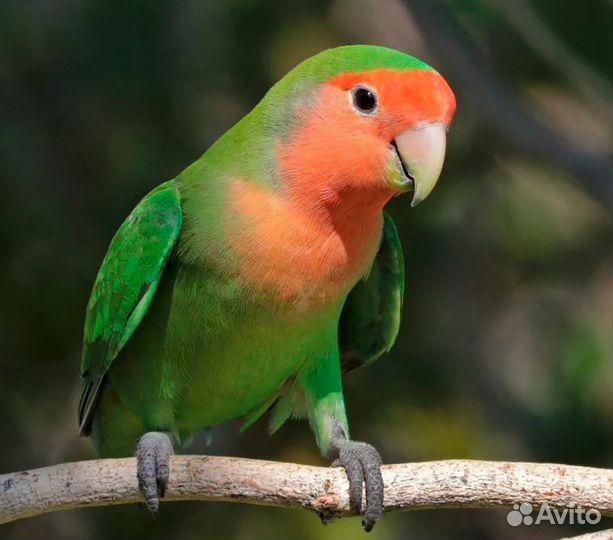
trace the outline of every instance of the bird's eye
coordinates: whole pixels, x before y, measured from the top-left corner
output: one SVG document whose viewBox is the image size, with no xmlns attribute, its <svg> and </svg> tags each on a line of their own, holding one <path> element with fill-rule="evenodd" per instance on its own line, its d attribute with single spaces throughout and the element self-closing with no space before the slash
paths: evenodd
<svg viewBox="0 0 613 540">
<path fill-rule="evenodd" d="M 370 113 L 374 112 L 377 106 L 377 99 L 375 93 L 371 90 L 367 88 L 363 87 L 358 87 L 353 90 L 353 102 L 355 107 L 361 112 L 366 113 Z"/>
</svg>

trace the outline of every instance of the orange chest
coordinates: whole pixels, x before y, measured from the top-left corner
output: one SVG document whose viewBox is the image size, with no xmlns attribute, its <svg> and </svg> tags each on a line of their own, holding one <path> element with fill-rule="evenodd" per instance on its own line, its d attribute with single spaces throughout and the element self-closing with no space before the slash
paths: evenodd
<svg viewBox="0 0 613 540">
<path fill-rule="evenodd" d="M 283 302 L 290 302 L 301 309 L 336 301 L 344 297 L 357 281 L 368 272 L 379 246 L 382 227 L 382 215 L 375 215 L 369 220 L 360 219 L 360 216 L 343 216 L 339 222 L 311 215 L 277 194 L 260 191 L 257 187 L 244 182 L 236 181 L 233 186 L 233 212 L 227 227 L 229 246 L 237 260 L 240 275 L 249 287 L 273 295 Z"/>
</svg>

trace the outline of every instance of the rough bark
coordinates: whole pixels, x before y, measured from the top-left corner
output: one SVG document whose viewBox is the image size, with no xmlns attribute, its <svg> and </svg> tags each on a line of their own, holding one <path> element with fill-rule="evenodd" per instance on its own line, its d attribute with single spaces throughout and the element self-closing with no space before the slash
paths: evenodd
<svg viewBox="0 0 613 540">
<path fill-rule="evenodd" d="M 553 507 L 567 508 L 574 507 L 593 508 L 608 516 L 613 515 L 613 470 L 556 464 L 493 462 L 465 460 L 442 461 L 388 465 L 382 467 L 385 490 L 384 509 L 388 511 L 441 508 L 492 507 L 509 507 L 516 503 L 527 502 L 537 506 L 546 502 Z M 203 456 L 172 456 L 170 483 L 165 500 L 229 501 L 272 506 L 302 508 L 330 517 L 350 515 L 347 479 L 342 469 L 235 458 Z M 133 503 L 141 500 L 136 479 L 136 462 L 133 457 L 68 463 L 27 471 L 0 475 L 0 524 L 48 512 L 84 507 Z"/>
</svg>

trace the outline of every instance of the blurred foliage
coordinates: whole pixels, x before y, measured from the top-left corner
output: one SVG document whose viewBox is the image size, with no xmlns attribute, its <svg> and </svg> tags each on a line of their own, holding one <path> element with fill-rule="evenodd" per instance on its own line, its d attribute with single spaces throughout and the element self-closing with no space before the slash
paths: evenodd
<svg viewBox="0 0 613 540">
<path fill-rule="evenodd" d="M 545 461 L 611 467 L 612 445 L 611 202 L 606 198 L 612 143 L 610 100 L 613 38 L 610 1 L 581 2 L 484 0 L 400 3 L 396 0 L 264 1 L 127 0 L 120 3 L 97 0 L 0 1 L 0 179 L 4 203 L 0 221 L 0 380 L 0 473 L 95 456 L 86 440 L 77 438 L 75 412 L 84 307 L 99 263 L 113 233 L 140 197 L 157 184 L 176 175 L 254 105 L 270 85 L 298 61 L 326 47 L 347 43 L 376 43 L 400 48 L 427 60 L 447 77 L 458 96 L 458 113 L 450 134 L 448 158 L 440 185 L 427 202 L 413 211 L 401 197 L 390 204 L 406 250 L 407 286 L 403 324 L 398 342 L 387 358 L 346 378 L 346 398 L 355 437 L 376 444 L 387 462 L 452 458 Z M 58 513 L 3 526 L 1 538 L 364 538 L 357 518 L 324 527 L 308 513 L 224 504 L 163 504 L 161 519 L 154 522 L 137 505 Z M 520 538 L 529 532 L 508 527 L 503 510 L 451 510 L 387 515 L 369 538 Z M 294 422 L 270 439 L 262 421 L 245 434 L 237 434 L 235 425 L 218 427 L 211 449 L 197 436 L 193 451 L 322 464 L 307 424 Z M 503 117 L 516 109 L 544 129 L 550 143 L 543 151 L 530 141 L 530 131 Z M 580 529 L 530 527 L 530 537 L 564 536 Z M 470 76 L 487 66 L 491 84 Z"/>
</svg>

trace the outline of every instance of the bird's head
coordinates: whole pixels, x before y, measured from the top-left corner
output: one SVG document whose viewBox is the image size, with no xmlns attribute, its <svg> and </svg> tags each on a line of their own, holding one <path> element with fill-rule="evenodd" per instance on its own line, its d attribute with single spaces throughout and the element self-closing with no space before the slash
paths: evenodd
<svg viewBox="0 0 613 540">
<path fill-rule="evenodd" d="M 381 47 L 357 45 L 326 50 L 306 60 L 291 71 L 272 88 L 263 103 L 285 103 L 281 110 L 269 107 L 273 112 L 266 121 L 277 133 L 275 159 L 284 184 L 293 196 L 305 204 L 341 205 L 348 202 L 352 208 L 367 206 L 379 209 L 395 194 L 412 192 L 412 207 L 426 198 L 434 187 L 442 169 L 446 143 L 446 134 L 455 110 L 455 96 L 443 77 L 426 64 L 401 52 Z"/>
</svg>

